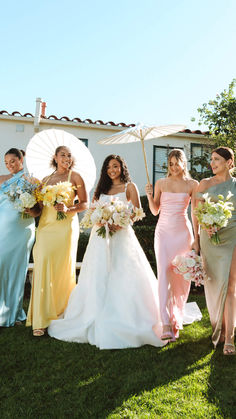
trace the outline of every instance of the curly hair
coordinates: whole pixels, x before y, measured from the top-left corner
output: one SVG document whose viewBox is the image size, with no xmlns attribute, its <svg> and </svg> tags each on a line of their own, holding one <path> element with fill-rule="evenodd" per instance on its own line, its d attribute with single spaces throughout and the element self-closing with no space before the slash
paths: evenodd
<svg viewBox="0 0 236 419">
<path fill-rule="evenodd" d="M 121 167 L 121 174 L 120 179 L 122 183 L 126 183 L 131 181 L 130 176 L 127 165 L 124 159 L 118 155 L 111 155 L 107 156 L 103 163 L 101 170 L 100 176 L 96 189 L 94 193 L 94 197 L 97 201 L 102 193 L 106 194 L 110 190 L 112 185 L 112 181 L 110 177 L 108 176 L 107 172 L 107 168 L 109 164 L 110 160 L 114 159 L 118 161 L 120 163 Z"/>
<path fill-rule="evenodd" d="M 183 168 L 184 166 L 183 172 L 185 178 L 190 179 L 191 179 L 191 177 L 188 171 L 187 166 L 187 159 L 185 153 L 180 149 L 174 149 L 169 153 L 168 158 L 168 164 L 167 177 L 171 176 L 170 169 L 170 162 L 172 157 L 175 157 L 177 161 L 183 163 Z"/>
<path fill-rule="evenodd" d="M 70 151 L 70 150 L 67 146 L 63 145 L 62 146 L 58 146 L 55 151 L 55 154 L 53 155 L 57 155 L 63 148 L 65 148 Z M 57 169 L 57 163 L 54 157 L 53 157 L 51 161 L 50 166 L 56 169 Z M 70 169 L 72 169 L 75 163 L 74 157 L 72 157 L 72 162 L 70 166 Z"/>
</svg>

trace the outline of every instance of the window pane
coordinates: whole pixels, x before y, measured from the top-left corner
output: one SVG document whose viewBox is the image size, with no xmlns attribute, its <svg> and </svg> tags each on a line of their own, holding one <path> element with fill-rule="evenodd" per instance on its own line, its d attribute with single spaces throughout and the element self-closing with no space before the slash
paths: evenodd
<svg viewBox="0 0 236 419">
<path fill-rule="evenodd" d="M 203 146 L 200 144 L 191 144 L 191 152 L 192 158 L 199 157 L 201 157 L 203 152 Z M 198 172 L 202 172 L 202 168 L 201 164 L 197 165 L 195 164 L 191 164 L 191 169 L 194 169 Z"/>
</svg>

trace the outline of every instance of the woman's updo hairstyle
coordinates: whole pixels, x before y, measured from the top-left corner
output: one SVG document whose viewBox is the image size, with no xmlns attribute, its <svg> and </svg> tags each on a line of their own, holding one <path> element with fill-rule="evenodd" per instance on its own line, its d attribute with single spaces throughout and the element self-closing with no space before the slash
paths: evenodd
<svg viewBox="0 0 236 419">
<path fill-rule="evenodd" d="M 224 146 L 220 147 L 219 147 L 213 150 L 212 153 L 216 153 L 222 157 L 227 161 L 231 159 L 232 161 L 232 162 L 229 168 L 232 169 L 234 168 L 234 153 L 232 149 L 228 147 L 222 147 Z"/>
<path fill-rule="evenodd" d="M 20 158 L 20 160 L 24 158 L 25 154 L 26 153 L 22 150 L 16 148 L 12 148 L 8 150 L 5 154 L 5 156 L 11 154 L 15 155 L 19 160 Z"/>
<path fill-rule="evenodd" d="M 62 146 L 58 146 L 56 149 L 54 154 L 56 155 L 64 148 L 65 148 L 69 150 L 67 146 L 63 145 Z M 51 161 L 51 162 L 50 166 L 56 169 L 57 169 L 57 163 L 54 157 L 53 157 Z M 70 168 L 70 169 L 73 168 L 73 167 L 75 163 L 73 156 L 72 158 L 72 162 Z"/>
</svg>

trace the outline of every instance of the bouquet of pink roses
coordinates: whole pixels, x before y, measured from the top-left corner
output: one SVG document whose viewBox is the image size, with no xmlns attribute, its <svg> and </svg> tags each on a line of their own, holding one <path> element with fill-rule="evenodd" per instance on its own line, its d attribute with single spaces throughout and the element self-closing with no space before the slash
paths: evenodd
<svg viewBox="0 0 236 419">
<path fill-rule="evenodd" d="M 194 282 L 195 286 L 200 286 L 204 284 L 204 280 L 209 279 L 206 274 L 203 268 L 201 256 L 197 255 L 195 251 L 191 250 L 184 255 L 177 255 L 172 262 L 173 269 L 175 273 L 182 275 L 185 280 Z"/>
</svg>

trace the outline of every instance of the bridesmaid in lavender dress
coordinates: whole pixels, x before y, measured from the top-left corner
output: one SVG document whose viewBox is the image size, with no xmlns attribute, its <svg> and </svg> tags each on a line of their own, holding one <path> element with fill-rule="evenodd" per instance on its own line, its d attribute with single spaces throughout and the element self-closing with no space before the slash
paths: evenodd
<svg viewBox="0 0 236 419">
<path fill-rule="evenodd" d="M 182 329 L 185 304 L 187 300 L 191 283 L 183 279 L 183 277 L 174 273 L 172 268 L 171 263 L 175 256 L 179 254 L 183 254 L 193 249 L 198 253 L 199 251 L 198 224 L 196 218 L 192 213 L 194 236 L 193 235 L 191 224 L 187 214 L 190 198 L 192 201 L 192 208 L 194 207 L 195 193 L 198 183 L 196 180 L 191 179 L 187 169 L 187 162 L 186 157 L 183 151 L 179 149 L 173 149 L 168 156 L 168 170 L 167 177 L 157 180 L 153 198 L 153 189 L 152 185 L 146 185 L 146 191 L 149 203 L 149 207 L 153 215 L 157 215 L 160 210 L 159 220 L 156 227 L 154 244 L 157 264 L 159 293 L 161 317 L 163 330 L 161 339 L 174 341 L 179 335 L 179 329 Z M 202 317 L 199 311 L 191 313 L 192 318 L 189 323 Z"/>
</svg>

